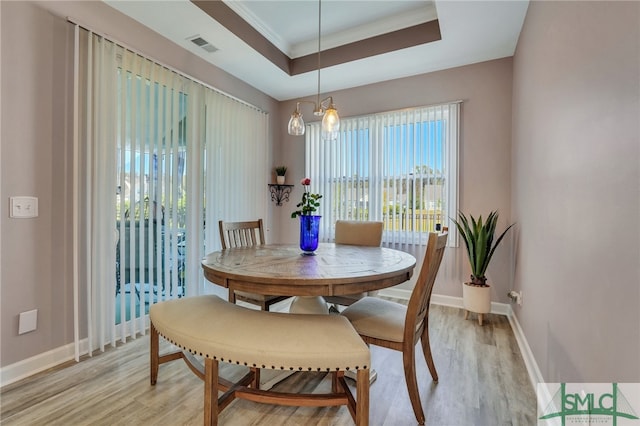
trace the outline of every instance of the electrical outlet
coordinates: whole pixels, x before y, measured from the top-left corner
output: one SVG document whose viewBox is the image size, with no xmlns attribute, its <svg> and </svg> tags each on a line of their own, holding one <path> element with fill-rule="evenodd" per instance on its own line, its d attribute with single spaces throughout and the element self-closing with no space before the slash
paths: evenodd
<svg viewBox="0 0 640 426">
<path fill-rule="evenodd" d="M 29 196 L 17 196 L 13 197 L 10 197 L 10 218 L 33 218 L 38 216 L 38 198 Z"/>
<path fill-rule="evenodd" d="M 514 302 L 515 302 L 520 306 L 522 306 L 522 291 L 518 292 L 513 290 L 507 294 L 510 299 Z"/>
</svg>

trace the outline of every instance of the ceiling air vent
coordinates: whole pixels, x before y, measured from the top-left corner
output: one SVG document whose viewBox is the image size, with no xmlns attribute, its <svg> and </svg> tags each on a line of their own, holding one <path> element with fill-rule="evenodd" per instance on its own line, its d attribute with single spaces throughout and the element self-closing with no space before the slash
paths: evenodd
<svg viewBox="0 0 640 426">
<path fill-rule="evenodd" d="M 195 36 L 188 39 L 189 40 L 196 45 L 200 47 L 210 53 L 216 52 L 218 49 L 206 40 L 199 36 Z"/>
</svg>

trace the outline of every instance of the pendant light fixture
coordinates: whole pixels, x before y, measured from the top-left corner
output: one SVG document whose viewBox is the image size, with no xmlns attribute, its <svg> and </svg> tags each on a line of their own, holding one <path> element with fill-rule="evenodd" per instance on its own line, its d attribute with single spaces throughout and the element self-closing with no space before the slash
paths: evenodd
<svg viewBox="0 0 640 426">
<path fill-rule="evenodd" d="M 323 116 L 322 123 L 322 140 L 333 140 L 337 139 L 340 126 L 340 119 L 331 96 L 320 101 L 321 44 L 321 0 L 318 0 L 318 65 L 317 88 L 317 102 L 305 101 L 300 101 L 296 103 L 296 107 L 290 118 L 288 126 L 288 133 L 291 135 L 304 135 L 305 131 L 305 126 L 302 114 L 300 111 L 300 103 L 310 103 L 314 104 L 314 115 L 319 116 Z"/>
</svg>

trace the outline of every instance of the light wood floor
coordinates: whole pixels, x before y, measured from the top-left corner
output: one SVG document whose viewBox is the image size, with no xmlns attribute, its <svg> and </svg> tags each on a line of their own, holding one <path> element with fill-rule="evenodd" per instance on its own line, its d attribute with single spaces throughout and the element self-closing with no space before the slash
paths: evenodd
<svg viewBox="0 0 640 426">
<path fill-rule="evenodd" d="M 161 365 L 157 386 L 149 385 L 149 338 L 145 336 L 78 363 L 71 363 L 6 386 L 0 393 L 0 425 L 11 425 L 201 425 L 203 421 L 203 383 L 180 361 Z M 463 312 L 459 309 L 433 305 L 431 309 L 430 326 L 434 359 L 440 380 L 438 384 L 432 383 L 419 344 L 417 348 L 417 373 L 427 425 L 447 426 L 486 425 L 535 425 L 536 399 L 528 379 L 520 352 L 506 317 L 488 314 L 483 327 L 475 321 L 463 319 Z M 416 425 L 406 390 L 400 353 L 372 346 L 372 365 L 378 372 L 378 379 L 371 387 L 370 424 L 374 426 Z M 233 426 L 258 425 L 353 425 L 346 407 L 313 408 L 279 407 L 238 400 L 222 411 L 219 424 Z M 296 373 L 273 389 L 296 392 L 329 391 L 330 384 L 323 373 Z M 240 374 L 239 367 L 221 363 L 221 375 Z"/>
</svg>

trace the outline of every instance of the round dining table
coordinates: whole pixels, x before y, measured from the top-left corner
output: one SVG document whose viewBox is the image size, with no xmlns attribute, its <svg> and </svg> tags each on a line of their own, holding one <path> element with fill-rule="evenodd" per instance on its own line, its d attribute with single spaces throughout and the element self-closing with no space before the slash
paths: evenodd
<svg viewBox="0 0 640 426">
<path fill-rule="evenodd" d="M 261 245 L 246 247 L 230 248 L 208 254 L 201 262 L 206 280 L 231 290 L 237 290 L 267 295 L 304 296 L 326 296 L 352 294 L 383 289 L 405 282 L 411 278 L 417 260 L 410 254 L 389 248 L 325 243 L 321 243 L 313 255 L 304 255 L 298 245 Z"/>
<path fill-rule="evenodd" d="M 295 296 L 289 308 L 290 313 L 301 313 L 328 314 L 327 304 L 321 296 L 355 294 L 382 289 L 403 283 L 411 278 L 416 262 L 416 258 L 405 252 L 388 248 L 327 243 L 321 243 L 313 255 L 304 255 L 298 245 L 277 245 L 273 244 L 245 247 L 229 248 L 206 255 L 202 263 L 205 278 L 209 281 L 232 291 L 243 291 L 266 295 Z M 260 387 L 266 389 L 271 387 L 289 374 L 272 376 L 267 373 L 262 375 Z M 377 376 L 375 370 L 371 368 L 369 381 L 373 382 Z M 347 375 L 355 380 L 355 375 Z"/>
</svg>

